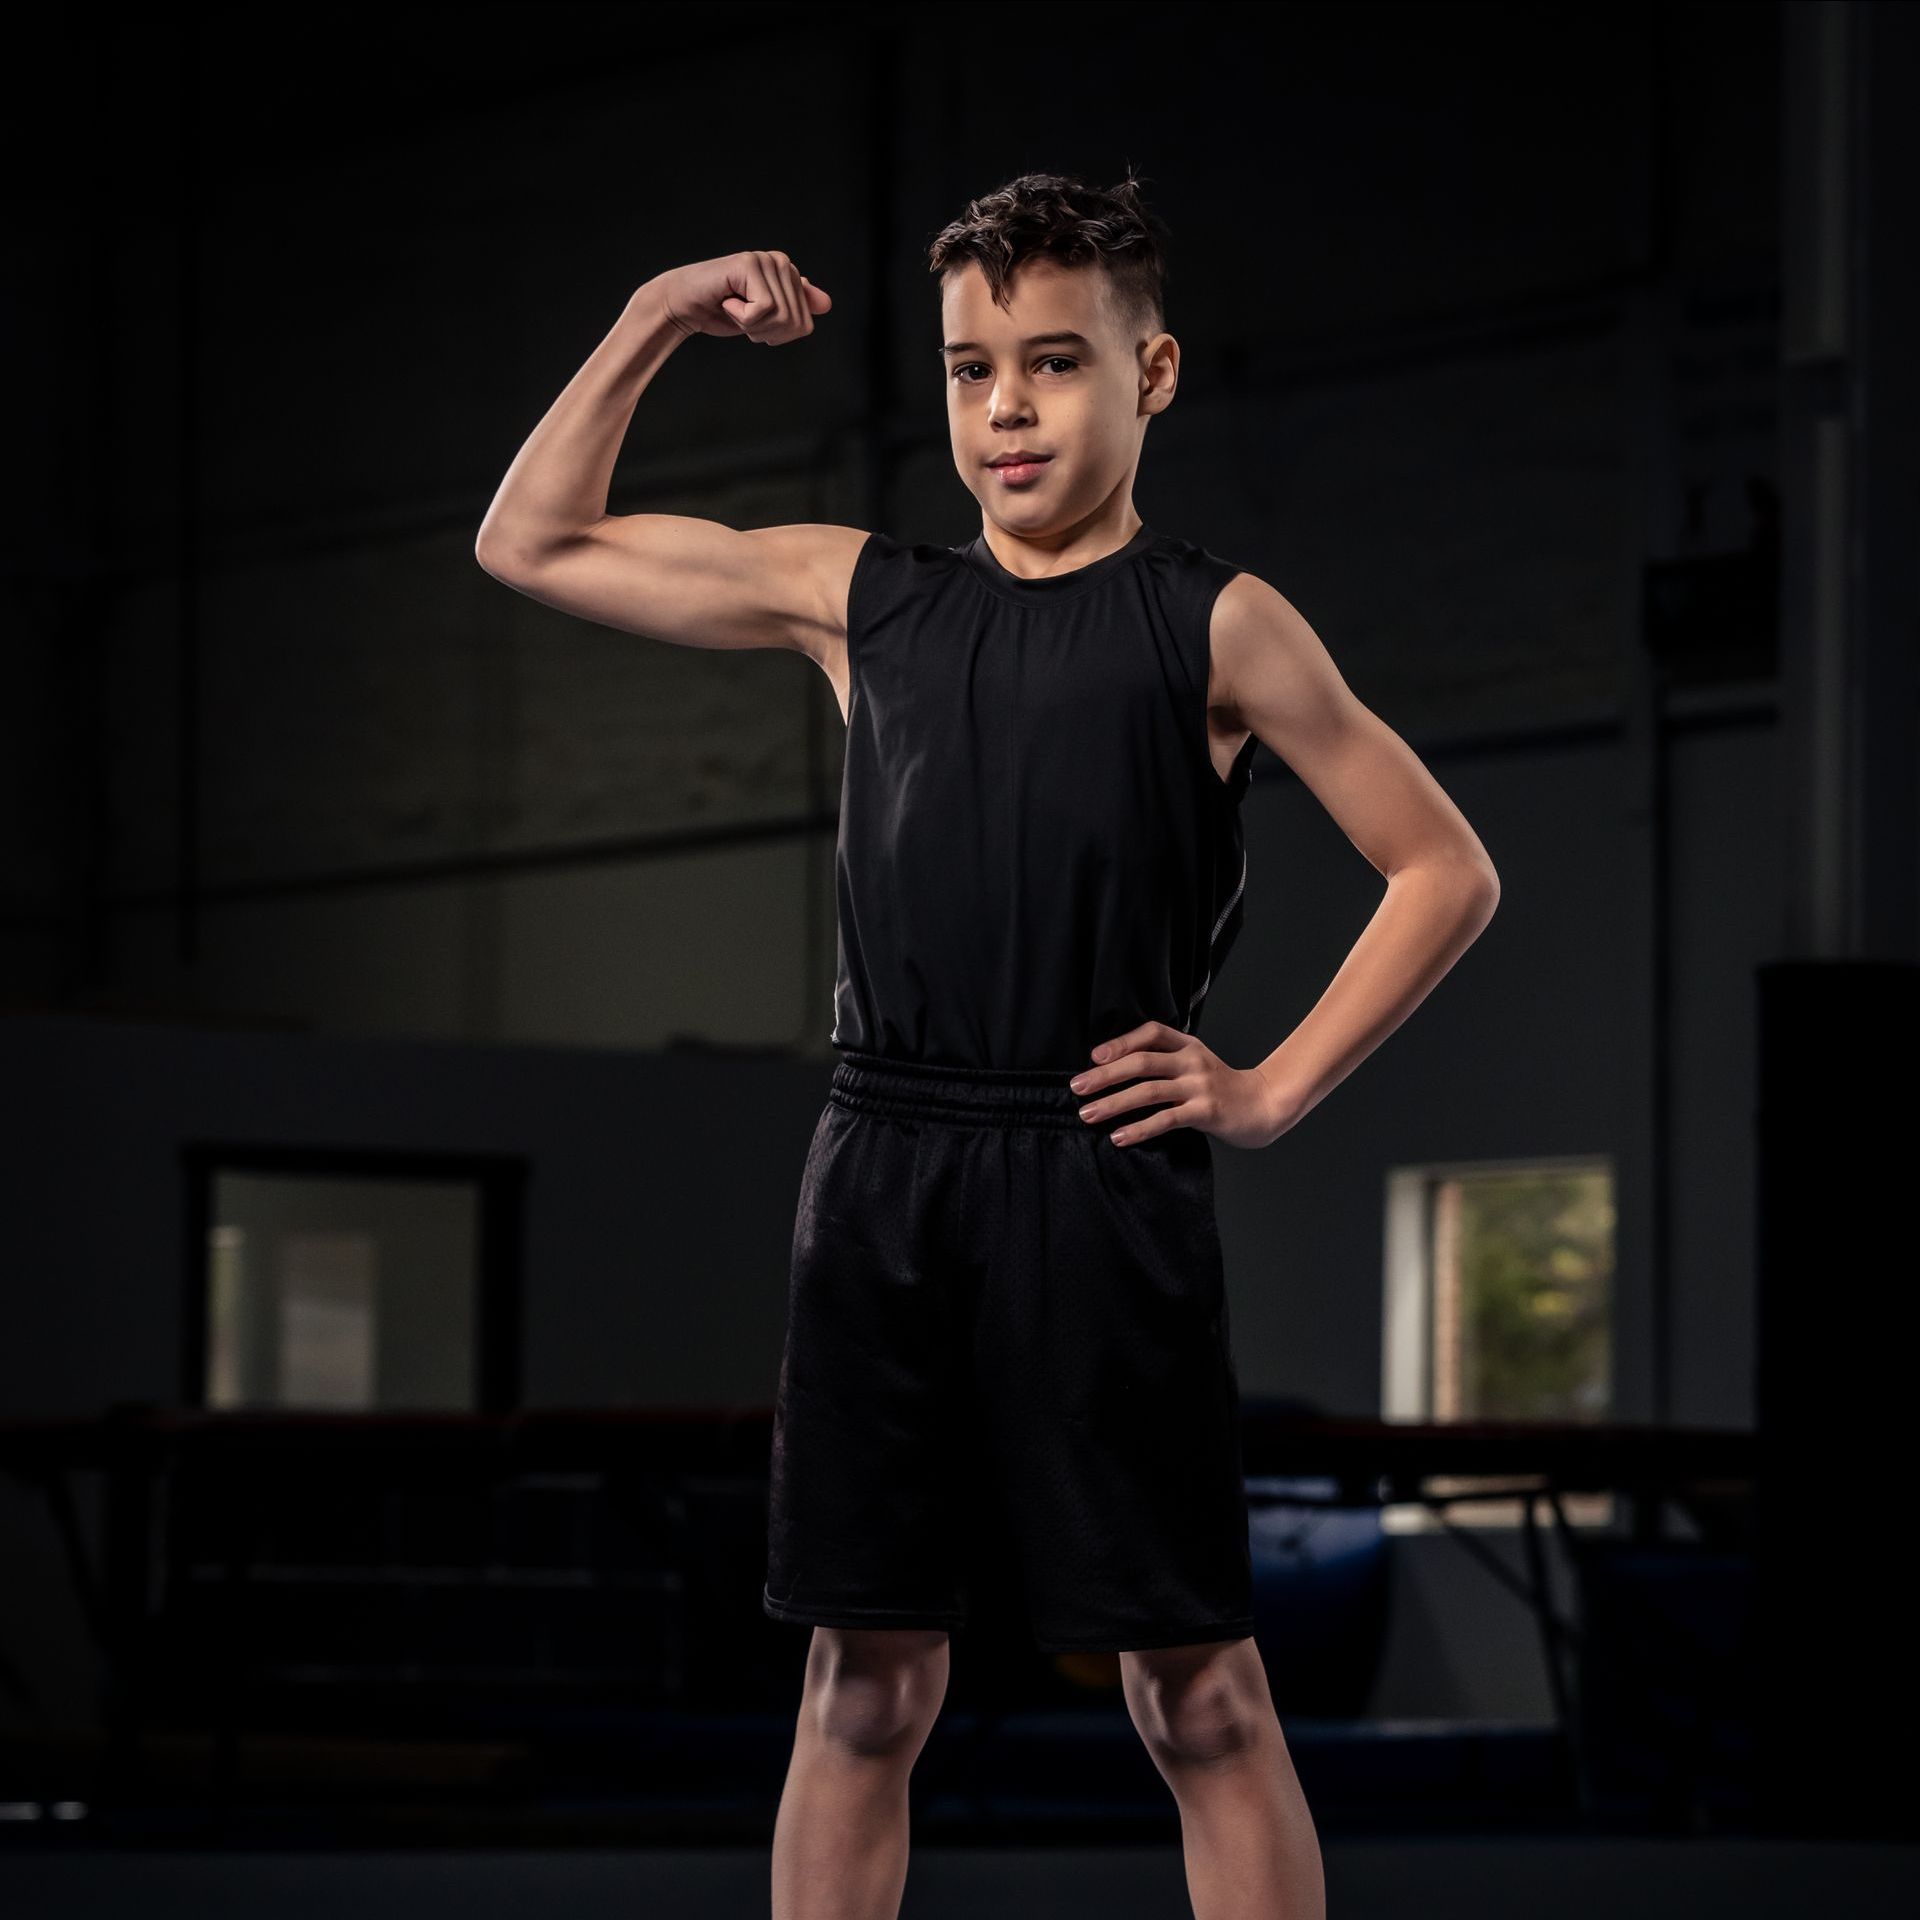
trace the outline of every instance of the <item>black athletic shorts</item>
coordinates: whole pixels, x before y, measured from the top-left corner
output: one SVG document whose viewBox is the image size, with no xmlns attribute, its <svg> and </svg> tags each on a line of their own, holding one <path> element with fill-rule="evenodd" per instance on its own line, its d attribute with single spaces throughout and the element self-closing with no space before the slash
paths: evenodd
<svg viewBox="0 0 1920 1920">
<path fill-rule="evenodd" d="M 765 1612 L 776 1619 L 834 1626 L 957 1628 L 967 1622 L 972 1509 L 991 1510 L 1014 1549 L 1035 1645 L 1043 1651 L 1140 1649 L 1243 1637 L 1252 1633 L 1250 1550 L 1240 1442 L 1240 1412 L 1214 1206 L 1211 1136 L 1183 1126 L 1122 1147 L 1108 1137 L 1120 1121 L 1082 1122 L 1067 1071 L 975 1069 L 842 1053 L 805 1162 L 796 1217 L 771 1459 Z"/>
</svg>

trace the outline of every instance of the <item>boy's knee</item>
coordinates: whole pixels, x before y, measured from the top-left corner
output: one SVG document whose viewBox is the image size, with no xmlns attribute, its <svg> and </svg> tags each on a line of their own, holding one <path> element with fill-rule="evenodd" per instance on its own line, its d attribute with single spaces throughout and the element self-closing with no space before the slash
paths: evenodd
<svg viewBox="0 0 1920 1920">
<path fill-rule="evenodd" d="M 946 1634 L 816 1628 L 808 1665 L 803 1715 L 823 1742 L 853 1755 L 880 1758 L 915 1754 L 928 1736 L 944 1698 L 950 1664 Z"/>
<path fill-rule="evenodd" d="M 1263 1685 L 1256 1685 L 1239 1650 L 1196 1660 L 1191 1649 L 1169 1649 L 1163 1653 L 1131 1656 L 1134 1672 L 1125 1675 L 1127 1703 L 1136 1726 L 1154 1756 L 1164 1765 L 1211 1767 L 1235 1763 L 1261 1744 L 1272 1709 Z"/>
</svg>

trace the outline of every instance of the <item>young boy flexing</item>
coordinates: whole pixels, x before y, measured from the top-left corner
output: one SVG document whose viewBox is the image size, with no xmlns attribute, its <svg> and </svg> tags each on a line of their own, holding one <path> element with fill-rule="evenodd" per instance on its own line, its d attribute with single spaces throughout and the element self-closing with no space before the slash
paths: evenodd
<svg viewBox="0 0 1920 1920">
<path fill-rule="evenodd" d="M 737 530 L 693 517 L 607 514 L 609 475 L 638 397 L 673 350 L 697 333 L 777 345 L 807 337 L 833 304 L 780 250 L 743 251 L 668 270 L 644 285 L 517 454 L 480 531 L 476 555 L 488 573 L 546 604 L 676 645 L 795 648 L 827 674 L 849 728 L 837 852 L 836 1066 L 801 1178 L 771 1464 L 766 1613 L 814 1628 L 772 1863 L 776 1920 L 892 1920 L 905 1887 L 909 1772 L 940 1710 L 969 1591 L 957 1516 L 982 1497 L 1009 1523 L 1037 1647 L 1117 1652 L 1130 1714 L 1179 1806 L 1191 1900 L 1199 1920 L 1323 1914 L 1320 1852 L 1254 1647 L 1237 1388 L 1213 1203 L 1211 1140 L 1257 1149 L 1289 1130 L 1410 1014 L 1489 921 L 1499 884 L 1478 837 L 1403 741 L 1354 697 L 1306 620 L 1262 578 L 1138 517 L 1131 497 L 1148 423 L 1174 401 L 1181 349 L 1165 327 L 1160 240 L 1131 178 L 1107 193 L 1055 174 L 1026 174 L 977 200 L 933 242 L 952 458 L 983 513 L 974 539 L 948 547 L 828 524 Z M 1387 881 L 1383 900 L 1317 1005 L 1264 1061 L 1230 1066 L 1194 1030 L 1242 917 L 1246 866 L 1239 811 L 1258 741 L 1286 761 Z"/>
</svg>

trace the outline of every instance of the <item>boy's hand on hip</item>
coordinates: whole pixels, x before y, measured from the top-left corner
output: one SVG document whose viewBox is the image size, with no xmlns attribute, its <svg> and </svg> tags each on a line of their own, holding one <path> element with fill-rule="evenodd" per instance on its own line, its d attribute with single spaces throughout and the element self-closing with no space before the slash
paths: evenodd
<svg viewBox="0 0 1920 1920">
<path fill-rule="evenodd" d="M 1227 1064 L 1196 1036 L 1152 1020 L 1093 1049 L 1095 1064 L 1071 1080 L 1073 1091 L 1087 1097 L 1080 1116 L 1090 1125 L 1124 1118 L 1127 1123 L 1109 1136 L 1117 1145 L 1130 1145 L 1180 1125 L 1195 1128 L 1234 1146 L 1253 1148 L 1268 1145 L 1291 1125 L 1271 1084 L 1259 1068 L 1237 1069 Z M 1125 1118 L 1136 1109 L 1157 1107 L 1138 1121 Z"/>
<path fill-rule="evenodd" d="M 782 344 L 813 332 L 813 315 L 831 310 L 831 298 L 802 275 L 783 250 L 745 250 L 670 269 L 650 283 L 670 319 L 686 334 L 702 333 L 724 337 L 744 336 L 761 344 Z"/>
</svg>

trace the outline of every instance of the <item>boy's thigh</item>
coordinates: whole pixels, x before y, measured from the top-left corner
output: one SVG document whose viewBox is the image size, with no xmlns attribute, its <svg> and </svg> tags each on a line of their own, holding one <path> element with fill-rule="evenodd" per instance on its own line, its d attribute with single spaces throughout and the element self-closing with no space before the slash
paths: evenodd
<svg viewBox="0 0 1920 1920">
<path fill-rule="evenodd" d="M 1014 1201 L 996 1224 L 997 1260 L 982 1294 L 975 1355 L 980 1398 L 1018 1546 L 1035 1643 L 1045 1650 L 1116 1650 L 1231 1637 L 1251 1629 L 1251 1572 L 1240 1440 L 1239 1404 L 1213 1195 L 1211 1141 L 1194 1129 L 1175 1129 L 1125 1148 L 1094 1132 L 1037 1139 L 1005 1188 Z"/>
<path fill-rule="evenodd" d="M 776 1395 L 769 1487 L 768 1573 L 762 1608 L 773 1617 L 840 1628 L 944 1630 L 964 1620 L 961 1406 L 965 1346 L 925 1225 L 914 1216 L 920 1142 L 914 1125 L 829 1104 L 822 1114 L 809 1149 L 795 1222 L 784 1347 Z"/>
</svg>

